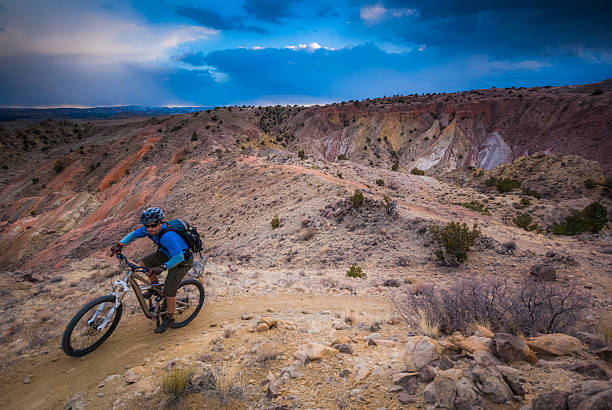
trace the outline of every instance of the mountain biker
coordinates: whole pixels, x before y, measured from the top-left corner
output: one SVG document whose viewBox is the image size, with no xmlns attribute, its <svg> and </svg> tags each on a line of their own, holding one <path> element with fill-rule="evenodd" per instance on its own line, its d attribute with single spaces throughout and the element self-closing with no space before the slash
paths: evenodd
<svg viewBox="0 0 612 410">
<path fill-rule="evenodd" d="M 168 229 L 167 225 L 163 222 L 164 216 L 163 211 L 157 207 L 151 207 L 144 210 L 140 217 L 140 222 L 143 226 L 128 234 L 116 244 L 111 247 L 111 256 L 121 252 L 123 246 L 138 238 L 148 237 L 158 246 L 158 250 L 142 258 L 142 264 L 150 269 L 147 274 L 152 284 L 159 284 L 157 276 L 168 269 L 168 273 L 163 288 L 163 293 L 166 299 L 167 312 L 163 315 L 161 324 L 155 329 L 154 333 L 163 333 L 169 328 L 173 328 L 175 323 L 174 316 L 176 308 L 176 292 L 186 272 L 190 270 L 193 264 L 193 257 L 185 240 L 177 233 Z M 149 298 L 153 293 L 149 290 L 142 295 Z"/>
</svg>

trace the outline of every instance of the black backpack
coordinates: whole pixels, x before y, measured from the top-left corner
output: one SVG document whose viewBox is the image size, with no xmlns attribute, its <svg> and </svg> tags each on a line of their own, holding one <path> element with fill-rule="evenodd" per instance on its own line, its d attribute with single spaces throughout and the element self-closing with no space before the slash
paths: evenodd
<svg viewBox="0 0 612 410">
<path fill-rule="evenodd" d="M 164 223 L 168 226 L 161 230 L 159 234 L 159 238 L 160 242 L 163 234 L 169 231 L 173 231 L 180 235 L 187 245 L 191 253 L 197 253 L 203 251 L 203 244 L 200 236 L 198 232 L 196 227 L 192 226 L 184 220 L 179 219 L 175 219 Z"/>
</svg>

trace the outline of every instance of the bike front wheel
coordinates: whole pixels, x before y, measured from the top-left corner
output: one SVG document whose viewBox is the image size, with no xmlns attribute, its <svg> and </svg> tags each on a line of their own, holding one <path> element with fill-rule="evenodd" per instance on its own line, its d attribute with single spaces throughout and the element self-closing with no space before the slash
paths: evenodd
<svg viewBox="0 0 612 410">
<path fill-rule="evenodd" d="M 95 299 L 84 306 L 73 318 L 68 324 L 64 332 L 62 339 L 62 348 L 67 355 L 75 357 L 84 356 L 97 348 L 109 337 L 116 327 L 120 320 L 123 306 L 120 303 L 115 309 L 115 297 L 111 295 L 107 295 Z"/>
<path fill-rule="evenodd" d="M 174 327 L 177 328 L 185 326 L 194 319 L 202 308 L 205 297 L 205 291 L 203 285 L 198 280 L 192 279 L 188 279 L 181 282 L 176 295 L 176 311 L 174 316 L 176 321 Z"/>
</svg>

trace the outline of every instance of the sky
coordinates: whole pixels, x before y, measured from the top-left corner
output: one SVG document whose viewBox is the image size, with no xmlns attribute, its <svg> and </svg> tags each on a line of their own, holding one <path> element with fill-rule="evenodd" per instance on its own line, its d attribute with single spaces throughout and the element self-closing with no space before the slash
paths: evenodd
<svg viewBox="0 0 612 410">
<path fill-rule="evenodd" d="M 612 77 L 612 1 L 480 0 L 364 0 L 234 0 L 212 1 L 130 0 L 0 0 L 0 106 L 44 107 L 67 106 L 80 107 L 116 105 L 191 106 L 316 104 L 417 93 L 450 92 L 494 87 L 562 85 L 592 83 Z"/>
</svg>

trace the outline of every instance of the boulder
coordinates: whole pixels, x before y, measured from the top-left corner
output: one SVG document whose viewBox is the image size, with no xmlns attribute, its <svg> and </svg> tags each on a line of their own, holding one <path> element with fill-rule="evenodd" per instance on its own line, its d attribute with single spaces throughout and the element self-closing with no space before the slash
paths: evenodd
<svg viewBox="0 0 612 410">
<path fill-rule="evenodd" d="M 416 372 L 426 365 L 439 358 L 437 343 L 434 340 L 426 336 L 414 336 L 409 338 L 404 350 L 403 359 L 407 371 L 412 372 Z"/>
<path fill-rule="evenodd" d="M 471 410 L 475 408 L 479 401 L 479 396 L 478 396 L 476 387 L 468 378 L 462 378 L 456 382 L 455 386 L 456 390 L 455 407 L 458 410 Z"/>
<path fill-rule="evenodd" d="M 554 391 L 554 392 L 542 394 L 532 401 L 532 410 L 568 410 L 567 401 L 567 392 Z"/>
<path fill-rule="evenodd" d="M 336 349 L 341 353 L 352 355 L 353 354 L 353 350 L 350 344 L 346 343 L 343 343 L 334 345 L 332 347 Z"/>
<path fill-rule="evenodd" d="M 448 409 L 453 409 L 455 406 L 455 400 L 457 395 L 456 386 L 457 382 L 453 379 L 445 376 L 437 375 L 432 383 L 431 383 L 423 390 L 423 397 L 427 403 L 435 404 L 435 408 Z"/>
<path fill-rule="evenodd" d="M 521 383 L 520 373 L 518 370 L 511 367 L 499 365 L 497 369 L 501 372 L 505 382 L 510 388 L 515 395 L 519 396 L 523 396 L 527 393 L 523 386 L 523 383 Z"/>
<path fill-rule="evenodd" d="M 571 336 L 559 333 L 549 334 L 526 339 L 526 343 L 530 349 L 534 351 L 538 354 L 552 356 L 572 355 L 576 354 L 583 355 L 585 352 L 585 347 L 579 339 Z"/>
<path fill-rule="evenodd" d="M 79 410 L 84 409 L 87 403 L 89 403 L 83 398 L 86 394 L 86 392 L 79 392 L 65 402 L 63 406 L 64 410 Z"/>
<path fill-rule="evenodd" d="M 455 345 L 461 349 L 466 351 L 472 353 L 479 350 L 484 350 L 488 351 L 489 349 L 488 343 L 492 340 L 488 337 L 476 336 L 472 336 L 465 338 L 461 335 L 455 332 L 448 340 Z"/>
<path fill-rule="evenodd" d="M 322 359 L 339 353 L 337 349 L 327 346 L 323 344 L 311 342 L 307 345 L 306 352 L 307 357 L 310 361 Z"/>
<path fill-rule="evenodd" d="M 494 366 L 487 367 L 478 365 L 473 368 L 472 372 L 473 380 L 478 389 L 488 398 L 495 403 L 501 404 L 513 399 L 513 394 L 510 388 L 506 383 L 501 372 Z"/>
<path fill-rule="evenodd" d="M 502 364 L 489 350 L 476 350 L 472 355 L 476 364 L 479 364 L 487 366 Z"/>
<path fill-rule="evenodd" d="M 578 361 L 573 365 L 569 367 L 569 370 L 576 372 L 584 376 L 589 377 L 600 380 L 608 380 L 609 377 L 605 369 L 601 367 L 598 363 L 594 362 L 584 361 Z"/>
<path fill-rule="evenodd" d="M 556 269 L 552 265 L 546 264 L 538 264 L 532 266 L 530 271 L 530 275 L 534 280 L 539 281 L 556 281 Z"/>
<path fill-rule="evenodd" d="M 422 381 L 426 382 L 430 381 L 434 379 L 436 375 L 436 369 L 429 365 L 425 366 L 419 370 L 419 377 Z"/>
<path fill-rule="evenodd" d="M 488 344 L 489 347 L 492 353 L 506 363 L 510 363 L 516 361 L 525 361 L 533 364 L 537 364 L 537 358 L 524 341 L 520 337 L 504 333 L 497 333 L 494 337 Z"/>
<path fill-rule="evenodd" d="M 417 374 L 413 373 L 399 373 L 394 375 L 393 376 L 393 384 L 401 386 L 405 392 L 411 395 L 416 394 L 419 387 L 418 378 Z"/>
</svg>

